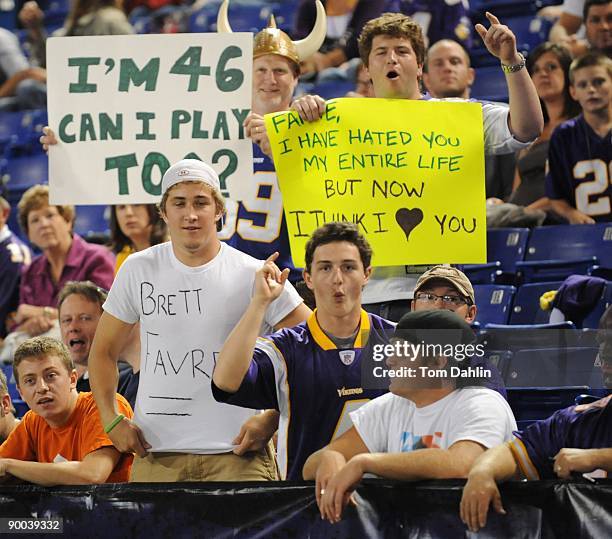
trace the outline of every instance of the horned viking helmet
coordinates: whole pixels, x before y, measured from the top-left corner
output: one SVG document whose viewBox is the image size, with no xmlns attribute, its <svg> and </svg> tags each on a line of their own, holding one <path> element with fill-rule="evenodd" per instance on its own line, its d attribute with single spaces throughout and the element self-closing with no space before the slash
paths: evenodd
<svg viewBox="0 0 612 539">
<path fill-rule="evenodd" d="M 267 27 L 257 33 L 254 39 L 253 59 L 269 54 L 275 54 L 286 58 L 299 65 L 300 61 L 314 54 L 321 46 L 327 34 L 325 9 L 319 0 L 316 0 L 316 8 L 317 14 L 314 28 L 308 36 L 302 40 L 292 41 L 288 35 L 277 27 L 272 14 Z M 218 13 L 217 22 L 217 31 L 223 33 L 232 33 L 228 18 L 229 0 L 223 0 Z"/>
</svg>

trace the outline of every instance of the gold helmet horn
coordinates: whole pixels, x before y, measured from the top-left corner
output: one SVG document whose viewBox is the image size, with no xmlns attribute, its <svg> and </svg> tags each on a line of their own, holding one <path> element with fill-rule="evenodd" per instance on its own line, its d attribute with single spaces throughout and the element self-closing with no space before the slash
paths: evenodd
<svg viewBox="0 0 612 539">
<path fill-rule="evenodd" d="M 292 41 L 288 34 L 277 28 L 273 15 L 269 19 L 268 26 L 255 35 L 253 54 L 254 59 L 267 54 L 275 54 L 285 57 L 299 65 L 300 61 L 310 56 L 319 50 L 325 38 L 327 29 L 325 10 L 320 0 L 316 0 L 316 9 L 317 13 L 314 27 L 310 34 L 302 40 Z M 228 18 L 229 0 L 223 0 L 218 13 L 217 22 L 217 31 L 221 33 L 232 33 Z"/>
</svg>

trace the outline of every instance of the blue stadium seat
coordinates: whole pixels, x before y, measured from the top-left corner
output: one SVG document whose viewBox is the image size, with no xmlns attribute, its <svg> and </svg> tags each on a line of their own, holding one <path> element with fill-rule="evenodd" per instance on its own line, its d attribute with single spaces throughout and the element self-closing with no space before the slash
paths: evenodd
<svg viewBox="0 0 612 539">
<path fill-rule="evenodd" d="M 12 364 L 2 364 L 0 367 L 4 373 L 7 379 L 7 384 L 8 392 L 12 400 L 18 399 L 20 400 L 21 398 L 17 390 L 16 384 L 13 375 L 13 371 Z"/>
<path fill-rule="evenodd" d="M 525 228 L 498 228 L 487 230 L 487 259 L 489 262 L 498 261 L 501 263 L 501 270 L 505 272 L 515 272 L 516 261 L 522 261 L 525 255 L 527 243 L 529 235 L 529 229 Z"/>
<path fill-rule="evenodd" d="M 502 378 L 505 379 L 505 374 L 513 354 L 512 352 L 505 350 L 490 350 L 486 349 L 485 352 L 485 361 L 490 364 L 497 368 Z"/>
<path fill-rule="evenodd" d="M 545 419 L 551 416 L 556 411 L 573 405 L 577 397 L 589 391 L 588 386 L 568 386 L 570 387 L 548 388 L 539 388 L 535 387 L 519 388 L 507 388 L 508 401 L 514 414 L 519 430 L 522 430 L 535 421 Z"/>
<path fill-rule="evenodd" d="M 532 50 L 541 43 L 546 41 L 552 24 L 549 20 L 529 14 L 523 14 L 524 12 L 517 16 L 505 18 L 503 22 L 512 30 L 516 37 L 517 46 L 518 50 L 528 52 Z"/>
<path fill-rule="evenodd" d="M 46 154 L 42 153 L 23 157 L 15 157 L 2 164 L 1 171 L 3 179 L 6 179 L 9 192 L 22 192 L 34 185 L 48 183 L 48 159 Z"/>
<path fill-rule="evenodd" d="M 235 32 L 259 32 L 265 25 L 269 17 L 273 12 L 273 5 L 261 0 L 232 0 L 229 6 L 228 16 L 231 28 Z M 211 4 L 208 4 L 206 14 L 214 9 L 214 17 L 208 16 L 209 26 L 209 31 L 216 31 L 216 19 L 219 5 L 216 1 Z M 216 8 L 212 7 L 216 5 Z"/>
<path fill-rule="evenodd" d="M 479 20 L 485 18 L 485 12 L 489 11 L 500 17 L 506 17 L 516 15 L 522 15 L 530 13 L 535 13 L 536 9 L 534 0 L 470 0 L 470 10 Z M 501 20 L 502 23 L 507 24 L 505 20 Z"/>
<path fill-rule="evenodd" d="M 598 348 L 565 347 L 556 348 L 525 349 L 515 352 L 509 363 L 505 375 L 504 381 L 507 387 L 552 387 L 575 386 L 586 386 L 590 388 L 603 388 L 603 380 L 600 367 L 595 365 Z"/>
<path fill-rule="evenodd" d="M 471 97 L 475 99 L 484 100 L 504 102 L 508 102 L 508 91 L 505 77 L 498 64 L 493 66 L 476 67 L 476 73 L 475 80 L 471 90 Z"/>
<path fill-rule="evenodd" d="M 0 153 L 4 153 L 5 148 L 13 141 L 16 140 L 18 131 L 20 130 L 25 118 L 29 111 L 21 111 L 17 112 L 4 112 L 0 113 Z"/>
<path fill-rule="evenodd" d="M 465 273 L 468 278 L 473 285 L 479 284 L 484 285 L 494 283 L 496 275 L 501 271 L 501 263 L 496 261 L 494 262 L 490 262 L 486 264 L 478 264 L 470 265 L 472 264 L 458 265 L 458 268 Z"/>
<path fill-rule="evenodd" d="M 129 21 L 132 25 L 136 34 L 146 34 L 151 33 L 153 26 L 153 19 L 148 13 L 147 15 L 130 17 Z M 207 29 L 194 30 L 194 31 L 201 32 L 206 32 Z"/>
<path fill-rule="evenodd" d="M 0 153 L 7 157 L 18 155 L 26 155 L 36 153 L 42 153 L 42 147 L 39 142 L 43 127 L 48 124 L 47 112 L 43 109 L 38 110 L 29 110 L 13 112 L 6 112 L 0 113 Z"/>
<path fill-rule="evenodd" d="M 44 24 L 49 34 L 56 29 L 62 26 L 68 14 L 70 7 L 70 2 L 67 0 L 51 0 L 48 6 L 44 11 Z"/>
<path fill-rule="evenodd" d="M 508 324 L 514 325 L 537 324 L 544 324 L 548 323 L 550 316 L 550 311 L 543 311 L 540 307 L 539 301 L 542 294 L 548 291 L 558 290 L 563 281 L 525 284 L 519 287 L 514 297 L 514 301 Z"/>
<path fill-rule="evenodd" d="M 564 280 L 571 275 L 588 275 L 597 263 L 597 258 L 593 256 L 579 259 L 567 260 L 518 261 L 516 264 L 516 278 L 519 282 L 530 283 Z"/>
<path fill-rule="evenodd" d="M 198 10 L 193 12 L 190 16 L 188 26 L 188 31 L 192 33 L 204 33 L 214 31 L 216 31 L 216 20 L 219 7 L 221 3 L 221 0 L 213 0 L 215 1 L 208 2 Z M 230 24 L 234 23 L 230 18 Z"/>
<path fill-rule="evenodd" d="M 327 100 L 340 97 L 344 97 L 346 93 L 355 89 L 355 82 L 353 81 L 330 80 L 322 83 L 315 84 L 311 92 L 313 94 L 318 95 Z"/>
<path fill-rule="evenodd" d="M 602 295 L 597 304 L 589 314 L 584 318 L 582 325 L 583 328 L 591 328 L 595 329 L 598 327 L 600 318 L 608 307 L 612 304 L 612 281 L 609 281 L 605 286 Z"/>
<path fill-rule="evenodd" d="M 511 309 L 512 301 L 516 289 L 512 286 L 496 285 L 474 285 L 477 309 L 478 307 L 476 320 L 483 324 L 493 323 L 498 324 L 507 324 Z"/>
<path fill-rule="evenodd" d="M 481 332 L 480 338 L 487 350 L 505 350 L 514 352 L 525 349 L 544 348 L 561 348 L 581 346 L 583 334 L 583 330 L 577 330 L 571 321 L 557 324 L 511 325 L 489 324 Z M 593 342 L 592 339 L 585 342 Z"/>
<path fill-rule="evenodd" d="M 290 35 L 293 28 L 294 23 L 297 11 L 297 2 L 286 1 L 276 2 L 269 7 L 274 15 L 276 21 L 277 27 L 281 29 Z"/>
<path fill-rule="evenodd" d="M 591 225 L 563 225 L 533 228 L 528 243 L 524 262 L 517 262 L 517 271 L 522 274 L 525 280 L 561 280 L 572 274 L 586 274 L 596 265 L 612 269 L 612 223 L 598 223 Z"/>
<path fill-rule="evenodd" d="M 89 241 L 100 242 L 104 243 L 110 236 L 107 206 L 101 205 L 81 205 L 76 207 L 76 216 L 74 226 L 75 232 Z"/>
</svg>

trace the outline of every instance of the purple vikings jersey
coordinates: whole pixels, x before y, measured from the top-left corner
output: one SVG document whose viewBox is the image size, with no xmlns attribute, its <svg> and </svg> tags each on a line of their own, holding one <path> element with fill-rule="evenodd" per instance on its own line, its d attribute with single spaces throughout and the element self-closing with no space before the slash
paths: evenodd
<svg viewBox="0 0 612 539">
<path fill-rule="evenodd" d="M 238 391 L 233 394 L 226 393 L 213 386 L 213 394 L 217 400 L 244 407 L 274 409 L 281 411 L 278 434 L 278 461 L 282 479 L 301 480 L 303 465 L 308 457 L 352 426 L 349 414 L 367 401 L 383 394 L 388 390 L 367 390 L 362 387 L 361 370 L 361 357 L 372 353 L 372 346 L 377 343 L 387 342 L 388 334 L 393 327 L 392 323 L 362 310 L 360 329 L 351 348 L 339 350 L 318 325 L 315 313 L 304 323 L 292 328 L 285 328 L 267 337 L 258 339 L 250 367 Z M 364 344 L 362 338 L 368 339 Z"/>
<path fill-rule="evenodd" d="M 292 283 L 301 280 L 301 272 L 295 268 L 291 259 L 287 227 L 283 210 L 282 199 L 274 166 L 270 158 L 262 153 L 258 145 L 253 144 L 254 177 L 250 183 L 251 195 L 247 200 L 237 202 L 232 200 L 226 200 L 227 212 L 223 229 L 219 233 L 219 238 L 235 248 L 261 260 L 267 259 L 273 252 L 278 251 L 280 256 L 275 263 L 282 269 L 287 268 L 291 270 L 289 278 Z"/>
<path fill-rule="evenodd" d="M 5 322 L 8 314 L 18 308 L 19 292 L 19 284 L 22 267 L 30 264 L 31 256 L 29 248 L 15 235 L 9 230 L 8 226 L 4 226 L 0 231 L 0 338 L 6 337 L 6 332 Z"/>
<path fill-rule="evenodd" d="M 472 25 L 469 18 L 469 4 L 467 0 L 388 0 L 382 12 L 398 12 L 409 16 L 419 24 L 431 45 L 441 39 L 451 39 L 460 43 L 468 49 L 472 46 L 471 31 Z"/>
<path fill-rule="evenodd" d="M 612 153 L 612 132 L 602 138 L 598 136 L 581 115 L 563 123 L 555 129 L 550 140 L 548 166 L 546 181 L 546 195 L 552 199 L 563 199 L 573 207 L 597 221 L 612 221 L 612 171 L 611 167 Z"/>
<path fill-rule="evenodd" d="M 515 438 L 508 444 L 524 476 L 529 480 L 548 479 L 556 479 L 553 469 L 553 458 L 563 448 L 594 449 L 612 447 L 612 399 L 608 399 L 607 403 L 602 408 L 605 399 L 580 412 L 576 412 L 573 406 L 558 411 L 546 420 L 538 421 L 532 424 L 523 431 L 515 433 Z"/>
</svg>

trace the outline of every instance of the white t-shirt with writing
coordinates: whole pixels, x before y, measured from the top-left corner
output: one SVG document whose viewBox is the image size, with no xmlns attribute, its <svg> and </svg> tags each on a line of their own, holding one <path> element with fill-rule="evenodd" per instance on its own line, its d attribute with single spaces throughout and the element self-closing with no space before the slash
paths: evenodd
<svg viewBox="0 0 612 539">
<path fill-rule="evenodd" d="M 238 435 L 241 426 L 255 411 L 216 402 L 211 391 L 211 378 L 216 359 L 225 340 L 246 310 L 252 295 L 255 273 L 261 266 L 261 262 L 223 243 L 215 258 L 203 266 L 191 267 L 184 265 L 175 257 L 171 243 L 167 242 L 131 255 L 120 268 L 103 308 L 108 313 L 126 323 L 132 324 L 140 322 L 141 353 L 140 376 L 134 418 L 154 452 L 221 453 L 232 451 L 232 440 Z M 267 333 L 303 301 L 290 283 L 286 283 L 284 293 L 268 307 L 261 333 Z"/>
<path fill-rule="evenodd" d="M 495 446 L 512 439 L 512 432 L 517 429 L 514 417 L 508 404 L 499 393 L 485 388 L 470 387 L 456 390 L 432 404 L 418 408 L 408 399 L 389 393 L 369 402 L 350 414 L 353 424 L 370 452 L 405 452 L 427 448 L 436 448 L 447 449 L 459 441 L 474 441 L 488 448 Z"/>
</svg>

